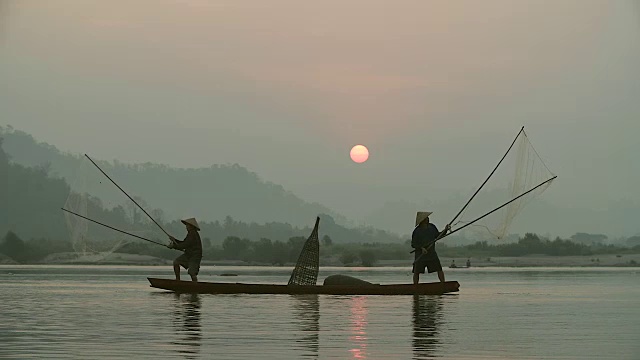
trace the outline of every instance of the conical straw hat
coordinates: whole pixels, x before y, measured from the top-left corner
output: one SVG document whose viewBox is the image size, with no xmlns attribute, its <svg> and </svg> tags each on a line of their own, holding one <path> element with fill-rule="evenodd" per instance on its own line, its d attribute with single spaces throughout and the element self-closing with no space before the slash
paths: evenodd
<svg viewBox="0 0 640 360">
<path fill-rule="evenodd" d="M 429 217 L 433 212 L 417 212 L 415 226 L 417 226 L 423 221 Z"/>
<path fill-rule="evenodd" d="M 200 228 L 195 218 L 189 218 L 187 219 L 181 220 L 182 223 L 194 226 L 199 232 Z"/>
</svg>

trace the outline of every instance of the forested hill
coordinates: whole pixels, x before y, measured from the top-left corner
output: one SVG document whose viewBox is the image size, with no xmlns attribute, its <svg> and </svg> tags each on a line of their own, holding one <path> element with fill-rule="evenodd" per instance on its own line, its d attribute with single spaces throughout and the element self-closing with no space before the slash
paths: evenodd
<svg viewBox="0 0 640 360">
<path fill-rule="evenodd" d="M 262 180 L 258 175 L 236 164 L 213 165 L 205 168 L 189 169 L 174 168 L 164 165 L 148 163 L 142 164 L 126 164 L 115 161 L 101 161 L 95 159 L 102 169 L 134 196 L 139 197 L 153 208 L 162 209 L 167 220 L 188 216 L 195 216 L 204 221 L 221 221 L 229 216 L 240 221 L 261 223 L 274 222 L 281 222 L 303 227 L 312 223 L 318 214 L 329 214 L 339 225 L 348 223 L 344 217 L 317 203 L 308 203 L 287 191 L 282 186 Z M 50 174 L 64 178 L 72 187 L 77 177 L 81 161 L 87 161 L 81 154 L 71 154 L 63 152 L 52 145 L 39 142 L 29 134 L 8 127 L 0 128 L 0 137 L 4 138 L 4 149 L 12 162 L 29 167 L 44 167 Z M 97 187 L 93 195 L 105 199 Z"/>
<path fill-rule="evenodd" d="M 70 237 L 61 208 L 69 196 L 71 188 L 64 179 L 56 176 L 44 166 L 29 167 L 9 161 L 7 155 L 3 150 L 3 140 L 0 136 L 0 240 L 8 232 L 15 233 L 19 238 L 31 241 L 50 250 L 57 247 L 50 245 L 42 245 L 62 242 L 69 243 Z M 336 223 L 331 215 L 320 213 L 314 213 L 302 218 L 301 225 L 293 225 L 287 221 L 262 221 L 237 219 L 226 215 L 219 220 L 209 221 L 201 217 L 202 236 L 208 238 L 212 244 L 221 243 L 226 238 L 231 236 L 254 241 L 266 238 L 276 241 L 287 241 L 291 238 L 307 238 L 317 215 L 321 218 L 319 233 L 321 237 L 328 236 L 335 243 L 357 242 L 402 244 L 407 240 L 383 231 L 370 228 L 351 229 Z M 155 239 L 163 243 L 167 241 L 154 224 L 137 211 L 138 216 L 132 215 L 130 208 L 120 206 L 105 208 L 102 201 L 92 196 L 88 201 L 87 210 L 91 217 L 116 228 L 159 234 Z M 158 219 L 165 229 L 176 236 L 183 236 L 184 226 L 175 218 L 164 215 Z M 122 237 L 121 234 L 97 225 L 90 225 L 91 240 Z M 148 211 L 156 215 L 158 209 L 148 206 Z M 60 160 L 73 158 L 58 154 Z M 302 204 L 312 209 L 313 205 Z M 246 174 L 246 170 L 239 173 Z"/>
</svg>

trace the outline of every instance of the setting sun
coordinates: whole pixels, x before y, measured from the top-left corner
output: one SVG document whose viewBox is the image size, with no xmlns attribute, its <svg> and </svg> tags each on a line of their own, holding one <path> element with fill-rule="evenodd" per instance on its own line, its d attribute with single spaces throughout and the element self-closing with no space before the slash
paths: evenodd
<svg viewBox="0 0 640 360">
<path fill-rule="evenodd" d="M 361 163 L 366 162 L 369 156 L 369 152 L 367 148 L 365 146 L 361 145 L 357 145 L 352 148 L 350 152 L 350 156 L 353 161 L 357 163 Z"/>
</svg>

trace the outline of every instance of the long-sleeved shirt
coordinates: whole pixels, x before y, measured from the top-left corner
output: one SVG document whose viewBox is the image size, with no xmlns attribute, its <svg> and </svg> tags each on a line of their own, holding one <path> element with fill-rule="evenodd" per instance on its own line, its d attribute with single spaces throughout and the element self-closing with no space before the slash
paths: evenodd
<svg viewBox="0 0 640 360">
<path fill-rule="evenodd" d="M 175 249 L 185 250 L 185 254 L 188 256 L 197 256 L 202 257 L 202 243 L 198 231 L 188 231 L 187 235 L 183 241 L 176 240 Z"/>
<path fill-rule="evenodd" d="M 428 248 L 434 242 L 440 234 L 439 230 L 437 228 L 434 224 L 430 223 L 425 227 L 419 226 L 415 228 L 412 234 L 411 246 L 418 251 L 416 251 L 416 258 L 423 254 L 422 253 L 421 248 L 427 248 L 427 252 L 424 257 L 429 258 L 437 255 L 435 249 L 435 245 Z"/>
</svg>

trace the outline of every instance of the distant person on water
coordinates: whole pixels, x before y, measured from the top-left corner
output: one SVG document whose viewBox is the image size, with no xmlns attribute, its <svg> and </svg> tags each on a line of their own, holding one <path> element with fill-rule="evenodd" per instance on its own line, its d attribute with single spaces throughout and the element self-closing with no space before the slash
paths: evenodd
<svg viewBox="0 0 640 360">
<path fill-rule="evenodd" d="M 186 226 L 187 234 L 184 240 L 180 241 L 170 235 L 171 244 L 167 247 L 175 249 L 183 250 L 184 254 L 181 255 L 174 260 L 173 264 L 176 280 L 180 280 L 180 266 L 181 266 L 188 270 L 188 273 L 193 281 L 197 281 L 197 277 L 199 270 L 202 257 L 202 242 L 199 234 L 200 228 L 195 218 L 191 218 L 180 221 Z"/>
<path fill-rule="evenodd" d="M 468 268 L 472 266 L 471 265 L 470 258 L 468 258 L 466 263 L 466 267 Z"/>
<path fill-rule="evenodd" d="M 455 260 L 452 260 L 452 262 L 450 266 L 450 268 L 457 268 L 457 265 L 455 264 Z"/>
<path fill-rule="evenodd" d="M 450 225 L 447 224 L 445 230 L 441 233 L 434 224 L 429 222 L 429 216 L 433 212 L 418 212 L 416 216 L 416 226 L 412 234 L 411 246 L 415 249 L 415 260 L 413 266 L 413 283 L 417 285 L 419 282 L 419 275 L 425 273 L 425 267 L 429 273 L 437 272 L 440 282 L 445 282 L 445 276 L 438 256 L 436 252 L 435 245 L 436 239 L 450 230 Z"/>
</svg>

